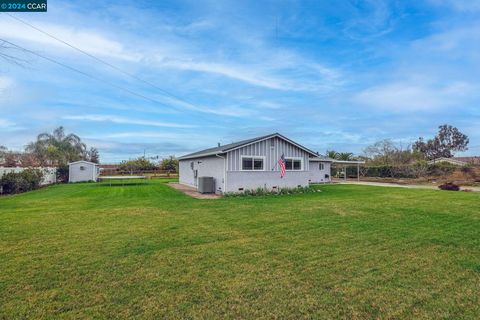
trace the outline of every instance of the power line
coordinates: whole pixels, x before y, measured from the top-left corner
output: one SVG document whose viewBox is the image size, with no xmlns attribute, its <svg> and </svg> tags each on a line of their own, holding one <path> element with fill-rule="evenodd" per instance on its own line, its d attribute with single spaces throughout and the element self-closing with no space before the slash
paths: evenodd
<svg viewBox="0 0 480 320">
<path fill-rule="evenodd" d="M 66 41 L 59 38 L 31 24 L 24 20 L 14 16 L 9 13 L 5 13 L 5 14 L 18 21 L 57 41 L 101 63 L 117 71 L 134 79 L 142 82 L 149 85 L 154 88 L 162 92 L 162 93 L 182 102 L 190 105 L 198 109 L 194 104 L 163 89 L 151 82 L 143 79 L 122 69 L 121 68 L 91 54 L 71 44 Z"/>
<path fill-rule="evenodd" d="M 162 105 L 166 107 L 170 107 L 169 106 L 156 100 L 142 94 L 121 86 L 119 86 L 111 82 L 106 81 L 103 79 L 95 76 L 56 60 L 43 55 L 34 51 L 28 49 L 6 40 L 0 38 L 0 40 L 17 48 L 25 52 L 32 54 L 55 64 L 59 65 L 63 67 L 81 74 L 87 77 L 120 90 L 124 91 L 131 94 L 154 103 Z"/>
</svg>

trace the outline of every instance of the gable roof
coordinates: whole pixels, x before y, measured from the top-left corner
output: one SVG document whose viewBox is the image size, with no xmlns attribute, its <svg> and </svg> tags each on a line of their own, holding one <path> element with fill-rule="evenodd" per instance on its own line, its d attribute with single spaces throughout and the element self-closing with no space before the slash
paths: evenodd
<svg viewBox="0 0 480 320">
<path fill-rule="evenodd" d="M 99 164 L 88 161 L 84 160 L 80 160 L 78 161 L 70 162 L 69 165 L 73 164 L 82 163 L 91 164 L 96 166 L 97 165 Z"/>
<path fill-rule="evenodd" d="M 467 156 L 463 157 L 453 157 L 454 160 L 465 162 L 465 163 L 475 165 L 480 165 L 480 156 Z"/>
<path fill-rule="evenodd" d="M 439 157 L 441 158 L 437 158 L 428 162 L 429 165 L 441 162 L 446 162 L 455 165 L 462 166 L 466 166 L 468 163 L 464 161 L 459 160 L 455 158 Z"/>
<path fill-rule="evenodd" d="M 316 158 L 320 157 L 318 154 L 307 148 L 293 141 L 278 133 L 271 134 L 254 138 L 240 141 L 225 145 L 212 148 L 206 149 L 196 152 L 179 157 L 179 160 L 191 159 L 225 153 L 245 146 L 254 143 L 275 137 L 282 139 L 292 144 L 305 151 L 311 155 Z M 324 159 L 327 161 L 330 159 Z"/>
</svg>

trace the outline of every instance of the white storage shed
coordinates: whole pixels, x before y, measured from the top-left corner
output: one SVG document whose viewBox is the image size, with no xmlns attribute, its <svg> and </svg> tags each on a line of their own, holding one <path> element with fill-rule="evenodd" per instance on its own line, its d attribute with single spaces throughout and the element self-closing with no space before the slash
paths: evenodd
<svg viewBox="0 0 480 320">
<path fill-rule="evenodd" d="M 81 160 L 75 162 L 69 163 L 69 182 L 78 182 L 97 181 L 100 171 L 97 163 Z"/>
</svg>

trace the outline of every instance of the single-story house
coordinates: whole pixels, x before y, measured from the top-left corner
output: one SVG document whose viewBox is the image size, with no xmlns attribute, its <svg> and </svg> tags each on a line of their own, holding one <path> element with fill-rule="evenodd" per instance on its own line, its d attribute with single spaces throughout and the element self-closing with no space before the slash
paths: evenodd
<svg viewBox="0 0 480 320">
<path fill-rule="evenodd" d="M 464 157 L 453 157 L 455 160 L 464 162 L 470 165 L 480 165 L 480 156 L 466 156 Z"/>
<path fill-rule="evenodd" d="M 469 164 L 470 163 L 453 158 L 440 157 L 430 161 L 427 163 L 430 165 L 441 163 L 447 163 L 458 166 L 465 166 Z"/>
<path fill-rule="evenodd" d="M 311 183 L 319 183 L 330 182 L 331 176 L 331 164 L 334 160 L 321 156 L 317 153 L 293 141 L 278 133 L 268 135 L 207 149 L 179 157 L 179 183 L 197 188 L 199 177 L 213 177 L 215 186 L 215 193 L 234 192 L 241 192 L 248 189 L 264 188 L 269 189 L 292 188 L 300 186 L 307 186 Z M 283 155 L 285 165 L 285 175 L 281 178 L 281 170 L 278 162 Z"/>
<path fill-rule="evenodd" d="M 97 181 L 100 171 L 97 163 L 81 160 L 75 162 L 69 163 L 69 182 L 78 182 Z"/>
</svg>

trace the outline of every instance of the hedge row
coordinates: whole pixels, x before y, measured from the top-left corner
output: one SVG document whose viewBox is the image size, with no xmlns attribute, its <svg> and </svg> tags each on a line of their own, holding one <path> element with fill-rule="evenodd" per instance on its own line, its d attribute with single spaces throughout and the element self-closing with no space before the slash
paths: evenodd
<svg viewBox="0 0 480 320">
<path fill-rule="evenodd" d="M 26 169 L 21 172 L 15 173 L 12 172 L 4 174 L 0 179 L 0 192 L 4 194 L 12 194 L 24 192 L 34 190 L 39 188 L 43 177 L 42 171 L 35 169 Z"/>
<path fill-rule="evenodd" d="M 229 192 L 224 194 L 225 197 L 243 197 L 256 196 L 279 195 L 297 194 L 304 193 L 309 193 L 322 192 L 319 190 L 317 190 L 309 186 L 304 187 L 289 188 L 269 189 L 262 188 L 252 189 L 247 189 L 242 192 Z"/>
<path fill-rule="evenodd" d="M 447 175 L 455 171 L 457 167 L 451 164 L 445 163 L 431 164 L 431 165 L 424 163 L 417 163 L 412 165 L 392 166 L 378 166 L 360 167 L 360 175 L 364 177 L 396 178 L 416 178 L 428 176 L 440 176 Z M 357 167 L 347 167 L 347 177 L 357 177 Z M 332 171 L 332 176 L 337 176 L 338 173 L 344 170 L 339 168 Z"/>
</svg>

